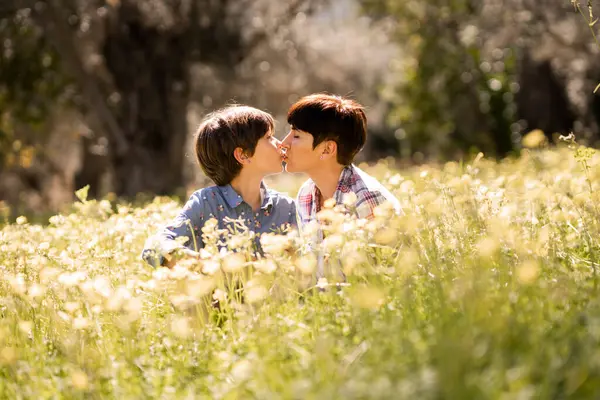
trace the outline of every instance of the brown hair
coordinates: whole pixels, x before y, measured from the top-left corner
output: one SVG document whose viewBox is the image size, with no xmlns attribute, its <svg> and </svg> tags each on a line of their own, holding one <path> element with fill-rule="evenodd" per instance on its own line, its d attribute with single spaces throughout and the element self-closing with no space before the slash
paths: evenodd
<svg viewBox="0 0 600 400">
<path fill-rule="evenodd" d="M 274 128 L 274 120 L 270 114 L 252 107 L 240 105 L 235 105 L 224 108 L 207 115 L 199 126 L 195 136 L 195 151 L 197 160 L 205 174 L 219 186 L 227 185 L 238 175 L 242 167 L 234 156 L 234 151 L 238 146 L 249 156 L 253 156 L 258 142 L 265 134 Z"/>
<path fill-rule="evenodd" d="M 356 101 L 339 96 L 321 93 L 305 96 L 292 105 L 288 112 L 287 120 L 292 127 L 310 133 L 313 137 L 313 149 L 323 141 L 332 140 L 337 143 L 337 162 L 343 165 L 348 165 L 352 163 L 354 158 L 364 145 L 366 140 L 367 120 L 363 106 Z"/>
</svg>

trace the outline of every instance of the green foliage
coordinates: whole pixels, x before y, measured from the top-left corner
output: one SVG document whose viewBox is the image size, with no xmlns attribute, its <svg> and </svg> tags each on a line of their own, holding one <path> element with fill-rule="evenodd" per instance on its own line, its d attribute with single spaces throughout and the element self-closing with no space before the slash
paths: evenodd
<svg viewBox="0 0 600 400">
<path fill-rule="evenodd" d="M 256 261 L 246 246 L 252 239 L 246 230 L 233 235 L 238 251 L 219 253 L 215 245 L 220 233 L 211 222 L 202 229 L 208 245 L 202 259 L 181 261 L 174 269 L 150 269 L 138 259 L 146 236 L 176 214 L 181 205 L 164 197 L 139 208 L 99 201 L 76 202 L 70 214 L 53 216 L 45 227 L 29 223 L 23 216 L 0 231 L 0 392 L 9 397 L 54 398 L 337 398 L 352 399 L 375 398 L 461 399 L 482 398 L 596 398 L 600 388 L 600 302 L 597 295 L 600 238 L 600 157 L 595 150 L 552 150 L 523 150 L 523 157 L 498 163 L 479 156 L 470 163 L 422 167 L 400 172 L 382 163 L 367 169 L 399 197 L 406 215 L 392 218 L 381 208 L 373 221 L 351 221 L 329 210 L 321 216 L 330 222 L 325 246 L 332 266 L 341 265 L 349 278 L 341 285 L 331 276 L 316 283 L 311 277 L 315 260 L 299 252 L 306 239 L 295 235 L 262 238 L 267 257 Z M 294 178 L 285 176 L 274 188 L 290 185 Z M 580 168 L 584 158 L 588 169 Z"/>
<path fill-rule="evenodd" d="M 69 82 L 60 68 L 60 62 L 57 54 L 50 46 L 44 34 L 33 22 L 28 10 L 18 11 L 15 15 L 0 19 L 0 35 L 3 39 L 2 48 L 0 52 L 0 166 L 5 164 L 9 153 L 13 152 L 12 143 L 18 139 L 33 144 L 37 138 L 45 133 L 38 130 L 45 121 L 51 108 L 57 104 L 68 100 L 69 94 Z M 17 124 L 24 124 L 35 133 L 34 137 L 26 137 L 17 134 L 15 129 Z"/>
<path fill-rule="evenodd" d="M 486 49 L 485 32 L 478 27 L 478 5 L 470 0 L 399 1 L 389 0 L 361 0 L 365 14 L 378 18 L 389 18 L 394 24 L 395 40 L 401 48 L 401 54 L 393 65 L 397 75 L 397 83 L 383 89 L 383 93 L 395 107 L 389 117 L 390 124 L 404 130 L 408 139 L 404 145 L 409 145 L 413 153 L 418 151 L 426 154 L 452 158 L 458 153 L 471 150 L 481 150 L 490 154 L 507 155 L 513 148 L 511 126 L 515 121 L 515 108 L 513 96 L 517 89 L 513 82 L 516 69 L 515 48 Z"/>
</svg>

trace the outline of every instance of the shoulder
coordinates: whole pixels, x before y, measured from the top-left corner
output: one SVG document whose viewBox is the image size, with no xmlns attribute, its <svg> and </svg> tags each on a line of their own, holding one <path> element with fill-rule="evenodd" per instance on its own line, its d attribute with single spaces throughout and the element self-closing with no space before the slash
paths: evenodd
<svg viewBox="0 0 600 400">
<path fill-rule="evenodd" d="M 216 196 L 218 190 L 217 186 L 211 186 L 207 187 L 201 188 L 193 192 L 190 196 L 184 207 L 184 210 L 199 210 L 205 208 L 206 204 L 210 202 L 212 198 Z"/>
<path fill-rule="evenodd" d="M 216 186 L 209 186 L 207 187 L 201 188 L 195 191 L 191 194 L 190 199 L 192 198 L 196 198 L 201 200 L 205 200 L 209 198 L 207 197 L 212 195 L 217 193 L 218 191 L 218 187 Z"/>
<path fill-rule="evenodd" d="M 297 198 L 300 198 L 301 196 L 305 196 L 313 193 L 315 188 L 315 184 L 313 180 L 309 179 L 303 183 L 300 188 L 297 195 Z"/>
<path fill-rule="evenodd" d="M 375 178 L 365 172 L 353 164 L 351 167 L 353 178 L 353 183 L 358 186 L 363 188 L 369 191 L 378 191 L 382 186 L 380 182 Z"/>
<path fill-rule="evenodd" d="M 372 203 L 376 204 L 380 204 L 385 201 L 390 201 L 396 208 L 399 204 L 398 201 L 392 193 L 386 188 L 375 178 L 366 173 L 354 165 L 353 170 L 356 178 L 355 185 L 355 192 L 359 202 L 367 200 Z"/>
</svg>

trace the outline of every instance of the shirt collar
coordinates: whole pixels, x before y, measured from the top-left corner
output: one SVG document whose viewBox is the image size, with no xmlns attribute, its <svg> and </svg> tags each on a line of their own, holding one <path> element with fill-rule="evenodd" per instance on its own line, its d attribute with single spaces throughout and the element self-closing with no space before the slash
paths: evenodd
<svg viewBox="0 0 600 400">
<path fill-rule="evenodd" d="M 227 203 L 230 208 L 235 208 L 239 206 L 243 202 L 243 198 L 236 192 L 230 184 L 228 184 L 223 186 L 219 186 L 219 190 L 220 190 Z"/>
<path fill-rule="evenodd" d="M 338 204 L 341 203 L 343 194 L 352 191 L 353 186 L 356 180 L 355 178 L 354 169 L 352 164 L 343 168 L 341 172 L 335 192 L 333 197 Z M 310 191 L 312 195 L 311 203 L 311 214 L 316 214 L 320 209 L 320 205 L 319 207 L 321 193 L 317 185 L 311 179 L 312 190 Z"/>
<path fill-rule="evenodd" d="M 239 206 L 244 201 L 242 197 L 236 192 L 230 184 L 223 186 L 219 186 L 219 190 L 220 190 L 227 203 L 230 208 L 235 208 Z M 273 199 L 265 183 L 261 181 L 260 191 L 261 189 L 261 196 L 263 200 L 261 205 L 261 209 L 268 210 L 272 208 L 273 204 Z"/>
<path fill-rule="evenodd" d="M 261 182 L 261 194 L 263 199 L 261 207 L 261 209 L 265 210 L 269 210 L 272 208 L 273 204 L 273 199 L 269 192 L 268 188 L 264 182 Z"/>
<path fill-rule="evenodd" d="M 345 193 L 351 191 L 354 184 L 355 180 L 354 170 L 352 165 L 347 165 L 349 166 L 344 167 L 341 173 L 336 190 L 336 194 L 339 192 Z"/>
</svg>

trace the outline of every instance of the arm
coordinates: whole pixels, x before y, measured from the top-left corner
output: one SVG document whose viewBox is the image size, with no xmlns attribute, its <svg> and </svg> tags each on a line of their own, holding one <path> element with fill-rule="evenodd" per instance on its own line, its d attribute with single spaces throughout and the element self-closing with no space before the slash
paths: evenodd
<svg viewBox="0 0 600 400">
<path fill-rule="evenodd" d="M 181 256 L 195 256 L 203 244 L 195 232 L 200 230 L 204 222 L 204 202 L 202 201 L 201 192 L 195 192 L 190 198 L 178 215 L 169 223 L 165 226 L 156 234 L 148 238 L 144 246 L 142 253 L 142 259 L 152 266 L 156 267 L 163 266 L 172 267 Z M 176 252 L 180 257 L 171 257 Z"/>
</svg>

